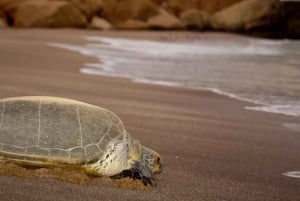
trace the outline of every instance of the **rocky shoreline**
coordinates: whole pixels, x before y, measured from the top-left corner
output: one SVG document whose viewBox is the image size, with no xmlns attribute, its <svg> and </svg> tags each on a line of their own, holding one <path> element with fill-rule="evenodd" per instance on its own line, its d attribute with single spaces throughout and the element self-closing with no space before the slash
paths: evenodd
<svg viewBox="0 0 300 201">
<path fill-rule="evenodd" d="M 13 0 L 0 0 L 0 27 L 35 27 L 58 28 L 67 27 L 104 30 L 188 30 L 203 31 L 210 30 L 242 33 L 267 37 L 284 38 L 300 38 L 300 15 L 298 11 L 300 7 L 300 1 L 290 0 L 291 1 L 281 0 L 228 0 L 224 1 L 218 0 L 214 0 L 203 3 L 199 0 L 126 0 L 121 1 L 115 0 Z"/>
</svg>

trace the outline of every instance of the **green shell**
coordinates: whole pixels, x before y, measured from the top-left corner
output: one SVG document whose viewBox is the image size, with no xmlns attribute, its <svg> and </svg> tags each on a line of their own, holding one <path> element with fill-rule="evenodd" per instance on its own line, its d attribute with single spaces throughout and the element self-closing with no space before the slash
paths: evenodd
<svg viewBox="0 0 300 201">
<path fill-rule="evenodd" d="M 34 97 L 18 97 L 14 98 L 0 99 L 0 157 L 7 159 L 32 162 L 62 162 L 68 164 L 86 164 L 99 159 L 110 145 L 113 142 L 127 138 L 123 124 L 119 117 L 108 110 L 96 106 L 73 100 L 60 98 L 36 96 Z"/>
</svg>

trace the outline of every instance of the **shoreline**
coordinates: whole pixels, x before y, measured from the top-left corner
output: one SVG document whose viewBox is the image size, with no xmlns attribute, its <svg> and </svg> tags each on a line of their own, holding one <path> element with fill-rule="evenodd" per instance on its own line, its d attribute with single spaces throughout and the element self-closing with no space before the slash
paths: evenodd
<svg viewBox="0 0 300 201">
<path fill-rule="evenodd" d="M 213 84 L 206 84 L 207 80 L 199 74 L 201 81 L 193 80 L 192 76 L 183 74 L 183 77 L 189 77 L 191 80 L 186 79 L 187 84 L 177 78 L 171 80 L 164 75 L 164 70 L 168 71 L 168 67 L 161 71 L 158 70 L 161 64 L 166 64 L 170 66 L 176 64 L 171 60 L 177 58 L 173 52 L 180 54 L 187 54 L 194 57 L 200 56 L 199 61 L 204 63 L 211 62 L 201 58 L 205 55 L 217 57 L 219 54 L 236 59 L 237 55 L 246 56 L 252 56 L 252 60 L 256 59 L 253 55 L 260 55 L 275 57 L 275 55 L 283 56 L 279 49 L 276 49 L 278 44 L 271 40 L 255 39 L 229 34 L 217 34 L 207 33 L 192 37 L 193 33 L 188 34 L 175 32 L 171 35 L 167 33 L 169 40 L 162 41 L 155 39 L 148 40 L 144 38 L 138 37 L 138 39 L 128 39 L 122 36 L 122 33 L 112 37 L 95 36 L 85 35 L 86 45 L 76 45 L 68 43 L 48 43 L 49 46 L 65 50 L 79 53 L 81 55 L 97 58 L 98 62 L 94 63 L 84 63 L 79 71 L 83 74 L 120 78 L 124 78 L 133 82 L 200 90 L 208 91 L 231 98 L 246 102 L 250 104 L 256 104 L 256 106 L 245 106 L 246 109 L 298 117 L 300 116 L 297 105 L 297 98 L 290 97 L 277 86 L 281 96 L 272 98 L 278 101 L 264 101 L 273 95 L 269 90 L 275 90 L 267 87 L 260 89 L 265 92 L 255 92 L 259 94 L 256 98 L 255 93 L 247 93 L 248 90 L 253 92 L 254 88 L 250 85 L 244 94 L 237 92 L 241 90 L 232 86 L 222 87 L 222 83 L 226 85 L 213 74 L 222 74 L 219 69 L 215 69 L 215 73 L 208 73 L 211 79 Z M 220 75 L 228 78 L 228 80 L 235 78 L 230 76 L 230 72 L 235 76 L 239 76 L 239 73 L 246 73 L 242 71 L 234 71 L 226 66 L 237 65 L 233 62 L 223 66 L 221 62 L 217 63 L 229 72 Z M 149 73 L 144 74 L 139 70 L 137 62 L 145 65 L 144 70 Z M 204 73 L 210 70 L 199 63 L 200 72 Z M 143 32 L 141 35 L 158 36 L 151 32 Z M 128 55 L 119 57 L 115 55 L 122 54 L 122 51 L 128 52 Z M 253 63 L 244 64 L 249 66 L 250 69 L 258 65 Z M 260 43 L 266 43 L 276 45 L 270 47 L 261 45 Z M 158 74 L 163 73 L 159 76 L 148 72 L 151 69 Z M 250 74 L 261 73 L 255 70 L 248 72 Z M 195 46 L 190 45 L 194 41 L 200 44 Z M 251 83 L 257 85 L 262 84 L 258 78 L 257 83 Z M 227 45 L 227 49 L 222 46 L 223 42 Z M 150 65 L 158 65 L 154 68 L 149 68 Z M 118 67 L 124 65 L 125 71 Z M 165 47 L 165 51 L 158 51 Z M 172 71 L 179 71 L 175 67 Z M 249 82 L 251 78 L 244 78 Z M 286 70 L 291 68 L 288 64 Z M 131 56 L 134 51 L 136 56 Z M 216 66 L 218 64 L 213 64 L 212 68 Z M 283 91 L 289 91 L 289 87 Z M 159 54 L 165 55 L 160 58 Z M 239 49 L 233 46 L 240 46 Z M 184 48 L 185 51 L 178 51 Z M 170 54 L 165 54 L 169 50 Z M 287 64 L 277 64 L 278 66 Z M 187 72 L 191 69 L 187 67 Z M 279 70 L 272 68 L 273 71 Z M 201 52 L 196 54 L 197 50 Z M 135 59 L 140 57 L 144 59 Z M 184 68 L 181 63 L 181 69 Z M 162 35 L 161 38 L 167 37 Z M 174 48 L 180 49 L 175 51 Z M 189 62 L 189 58 L 185 61 Z M 101 57 L 101 54 L 106 56 Z M 166 63 L 163 62 L 166 58 Z M 272 76 L 267 78 L 272 79 Z M 193 49 L 187 49 L 188 47 Z"/>
<path fill-rule="evenodd" d="M 283 124 L 292 125 L 300 123 L 300 119 L 288 116 L 245 110 L 245 102 L 232 99 L 206 91 L 190 89 L 135 83 L 126 79 L 109 77 L 94 76 L 81 74 L 79 70 L 83 63 L 96 61 L 96 59 L 60 49 L 48 47 L 47 42 L 63 42 L 75 44 L 84 43 L 82 35 L 103 33 L 78 30 L 0 30 L 0 98 L 29 95 L 39 95 L 58 96 L 75 99 L 108 108 L 120 116 L 129 132 L 142 143 L 158 151 L 164 159 L 164 171 L 156 176 L 158 186 L 148 191 L 139 191 L 108 186 L 100 182 L 92 186 L 81 186 L 63 182 L 49 178 L 23 178 L 7 176 L 0 176 L 0 193 L 5 200 L 41 200 L 46 197 L 50 200 L 60 198 L 64 200 L 96 200 L 100 197 L 107 200 L 186 200 L 296 200 L 299 196 L 299 179 L 282 176 L 284 172 L 299 170 L 300 158 L 300 138 L 299 131 L 286 128 Z M 159 38 L 169 33 L 152 34 L 144 32 L 144 35 L 137 31 L 136 35 L 146 38 Z M 111 34 L 122 36 L 122 32 Z M 135 37 L 134 35 L 128 36 L 125 33 L 123 37 Z M 215 37 L 208 34 L 206 37 Z"/>
</svg>

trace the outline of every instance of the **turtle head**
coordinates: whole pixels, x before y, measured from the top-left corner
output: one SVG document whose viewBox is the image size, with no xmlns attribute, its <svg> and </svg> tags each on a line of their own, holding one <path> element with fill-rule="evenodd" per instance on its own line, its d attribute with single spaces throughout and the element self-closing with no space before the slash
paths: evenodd
<svg viewBox="0 0 300 201">
<path fill-rule="evenodd" d="M 162 163 L 160 155 L 155 151 L 142 145 L 136 140 L 132 140 L 129 149 L 129 154 L 131 159 L 135 161 L 139 161 L 143 163 L 147 167 L 150 169 L 151 173 L 157 173 L 161 172 L 162 167 Z"/>
<path fill-rule="evenodd" d="M 161 172 L 162 165 L 161 162 L 161 158 L 159 154 L 153 150 L 141 145 L 139 141 L 135 140 L 127 133 L 128 140 L 128 144 L 129 168 L 124 170 L 119 174 L 114 176 L 114 178 L 122 177 L 126 177 L 126 176 L 130 177 L 134 179 L 140 179 L 145 185 L 149 184 L 153 186 L 157 184 L 156 183 L 154 176 L 153 178 L 153 174 Z"/>
<path fill-rule="evenodd" d="M 144 146 L 142 146 L 141 149 L 141 161 L 145 163 L 145 165 L 149 167 L 151 169 L 152 173 L 160 173 L 162 170 L 162 160 L 160 155 L 155 151 L 151 149 Z"/>
</svg>

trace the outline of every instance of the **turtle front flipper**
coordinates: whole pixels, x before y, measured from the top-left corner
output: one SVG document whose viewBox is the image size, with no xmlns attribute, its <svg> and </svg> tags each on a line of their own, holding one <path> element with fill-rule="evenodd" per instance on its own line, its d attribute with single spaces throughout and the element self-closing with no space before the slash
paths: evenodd
<svg viewBox="0 0 300 201">
<path fill-rule="evenodd" d="M 145 186 L 149 185 L 152 186 L 156 186 L 156 182 L 154 177 L 149 167 L 143 163 L 139 161 L 134 161 L 134 162 L 131 169 L 125 170 L 118 174 L 111 177 L 111 178 L 116 179 L 120 179 L 126 177 L 132 178 L 134 180 L 138 179 L 142 181 Z"/>
</svg>

